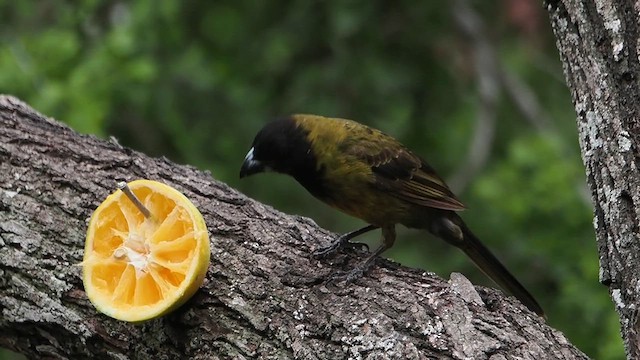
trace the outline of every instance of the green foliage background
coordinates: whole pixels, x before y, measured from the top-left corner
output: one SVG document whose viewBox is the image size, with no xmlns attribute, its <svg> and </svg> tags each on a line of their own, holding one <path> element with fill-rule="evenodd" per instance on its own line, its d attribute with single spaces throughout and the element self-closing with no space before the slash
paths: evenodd
<svg viewBox="0 0 640 360">
<path fill-rule="evenodd" d="M 422 155 L 447 179 L 464 164 L 482 103 L 473 62 L 473 42 L 462 34 L 454 20 L 456 2 L 357 0 L 337 2 L 319 1 L 118 1 L 33 2 L 0 0 L 0 70 L 0 92 L 18 96 L 45 114 L 60 119 L 80 132 L 117 137 L 121 143 L 150 154 L 211 170 L 215 178 L 283 211 L 309 216 L 325 227 L 341 233 L 363 224 L 319 204 L 289 179 L 278 175 L 265 175 L 238 181 L 238 168 L 256 131 L 273 116 L 301 112 L 351 118 L 386 131 Z M 475 2 L 472 7 L 480 16 L 501 68 L 526 84 L 550 121 L 543 129 L 527 121 L 507 91 L 498 93 L 495 132 L 489 159 L 459 195 L 469 208 L 463 215 L 473 229 L 541 301 L 552 326 L 564 332 L 570 341 L 598 360 L 624 358 L 617 319 L 605 287 L 598 284 L 598 261 L 592 224 L 592 211 L 580 156 L 573 109 L 544 9 L 536 3 L 527 21 L 533 21 L 534 30 L 515 19 L 508 1 Z M 446 278 L 451 271 L 462 272 L 476 283 L 492 286 L 461 254 L 424 233 L 401 230 L 399 243 L 384 255 L 406 265 L 434 271 Z"/>
</svg>

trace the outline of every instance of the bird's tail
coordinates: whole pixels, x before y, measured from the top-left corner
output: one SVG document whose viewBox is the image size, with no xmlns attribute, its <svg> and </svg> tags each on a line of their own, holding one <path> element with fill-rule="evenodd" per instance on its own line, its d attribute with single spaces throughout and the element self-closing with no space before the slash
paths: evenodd
<svg viewBox="0 0 640 360">
<path fill-rule="evenodd" d="M 448 212 L 438 220 L 432 223 L 431 231 L 438 236 L 459 248 L 474 262 L 477 267 L 498 285 L 521 301 L 527 308 L 541 316 L 545 316 L 541 307 L 531 294 L 525 288 L 472 232 L 468 228 L 461 218 L 456 214 L 452 212 Z"/>
<path fill-rule="evenodd" d="M 544 311 L 535 299 L 529 292 L 507 269 L 475 235 L 463 224 L 461 228 L 464 237 L 464 241 L 456 245 L 473 261 L 480 270 L 498 285 L 513 295 L 523 303 L 529 309 L 539 315 L 544 317 Z"/>
</svg>

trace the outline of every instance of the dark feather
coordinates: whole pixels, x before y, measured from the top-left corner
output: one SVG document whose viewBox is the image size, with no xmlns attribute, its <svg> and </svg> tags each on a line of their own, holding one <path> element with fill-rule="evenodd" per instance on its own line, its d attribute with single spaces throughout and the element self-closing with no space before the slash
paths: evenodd
<svg viewBox="0 0 640 360">
<path fill-rule="evenodd" d="M 440 209 L 457 211 L 465 209 L 464 205 L 459 201 L 443 181 L 425 161 L 402 146 L 392 146 L 398 143 L 388 138 L 382 138 L 393 143 L 389 144 L 377 144 L 369 147 L 361 146 L 352 149 L 352 153 L 370 165 L 375 178 L 374 183 L 377 187 L 401 199 L 417 205 Z"/>
</svg>

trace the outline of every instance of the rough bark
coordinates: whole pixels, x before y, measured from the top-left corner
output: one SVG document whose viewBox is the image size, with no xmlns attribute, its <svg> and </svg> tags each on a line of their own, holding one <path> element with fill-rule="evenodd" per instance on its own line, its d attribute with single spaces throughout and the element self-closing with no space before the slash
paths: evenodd
<svg viewBox="0 0 640 360">
<path fill-rule="evenodd" d="M 622 334 L 628 358 L 640 359 L 640 345 L 638 308 L 640 304 L 640 247 L 639 229 L 640 209 L 640 182 L 638 146 L 640 142 L 640 90 L 639 86 L 640 66 L 638 59 L 639 23 L 640 4 L 629 0 L 605 1 L 549 1 L 547 5 L 563 64 L 567 82 L 571 91 L 576 111 L 580 142 L 589 185 L 595 207 L 594 226 L 596 231 L 600 261 L 600 282 L 607 286 L 621 320 Z"/>
<path fill-rule="evenodd" d="M 366 277 L 349 286 L 333 286 L 323 283 L 326 275 L 359 261 L 363 254 L 345 252 L 329 260 L 316 261 L 308 256 L 313 249 L 330 241 L 334 235 L 317 227 L 311 220 L 283 214 L 252 200 L 212 178 L 209 173 L 161 159 L 154 159 L 115 143 L 76 133 L 60 123 L 42 116 L 13 97 L 0 97 L 0 340 L 0 345 L 36 358 L 88 358 L 133 359 L 218 358 L 378 359 L 385 358 L 408 359 L 446 358 L 465 359 L 581 359 L 586 357 L 558 333 L 514 299 L 505 297 L 497 290 L 474 287 L 458 273 L 447 282 L 432 274 L 381 260 Z M 209 226 L 211 245 L 211 264 L 204 285 L 191 300 L 173 314 L 138 325 L 117 321 L 98 313 L 86 298 L 77 264 L 81 262 L 87 221 L 93 210 L 114 188 L 116 181 L 128 180 L 146 178 L 162 181 L 179 189 L 197 205 Z"/>
</svg>

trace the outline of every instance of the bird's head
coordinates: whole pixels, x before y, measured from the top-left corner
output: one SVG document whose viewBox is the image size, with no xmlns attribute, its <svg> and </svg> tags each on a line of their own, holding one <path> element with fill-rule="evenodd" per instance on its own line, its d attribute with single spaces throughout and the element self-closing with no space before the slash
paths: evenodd
<svg viewBox="0 0 640 360">
<path fill-rule="evenodd" d="M 253 141 L 252 146 L 248 152 L 241 167 L 240 174 L 240 178 L 267 171 L 273 171 L 294 176 L 308 166 L 315 166 L 312 152 L 310 150 L 310 145 L 307 139 L 307 131 L 298 124 L 294 117 L 286 117 L 278 119 L 267 124 L 258 132 Z"/>
</svg>

